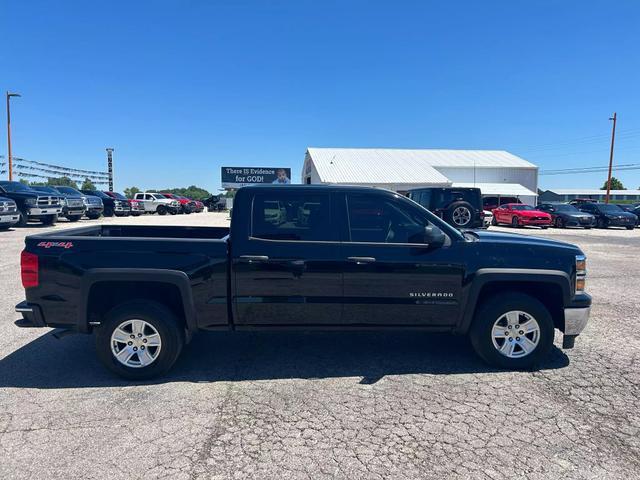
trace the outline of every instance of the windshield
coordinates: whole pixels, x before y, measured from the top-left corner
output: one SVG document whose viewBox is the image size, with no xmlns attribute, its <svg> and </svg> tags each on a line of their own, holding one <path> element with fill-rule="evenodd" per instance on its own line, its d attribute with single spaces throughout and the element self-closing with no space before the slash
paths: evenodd
<svg viewBox="0 0 640 480">
<path fill-rule="evenodd" d="M 61 193 L 59 192 L 55 189 L 51 187 L 45 186 L 33 186 L 35 187 L 30 187 L 37 191 L 42 192 L 53 194 L 57 194 Z"/>
<path fill-rule="evenodd" d="M 552 205 L 552 206 L 556 211 L 565 212 L 578 212 L 579 210 L 575 207 L 571 205 L 565 204 L 562 204 L 558 205 Z"/>
<path fill-rule="evenodd" d="M 0 184 L 0 186 L 7 192 L 32 192 L 34 191 L 30 187 L 19 182 L 4 182 Z"/>
<path fill-rule="evenodd" d="M 513 210 L 522 211 L 531 211 L 535 210 L 532 206 L 521 204 L 517 204 L 519 205 L 512 205 L 509 207 Z"/>
<path fill-rule="evenodd" d="M 621 208 L 616 205 L 610 204 L 603 204 L 596 207 L 602 212 L 619 214 L 625 212 Z"/>
<path fill-rule="evenodd" d="M 168 197 L 163 196 L 165 195 L 159 194 L 154 194 L 154 196 L 158 199 L 164 199 Z"/>
<path fill-rule="evenodd" d="M 73 195 L 78 196 L 82 195 L 79 191 L 71 187 L 63 186 L 58 186 L 54 187 L 60 192 Z"/>
<path fill-rule="evenodd" d="M 123 195 L 119 193 L 115 192 L 111 192 L 111 195 L 115 198 L 122 200 L 127 200 L 127 198 Z"/>
</svg>

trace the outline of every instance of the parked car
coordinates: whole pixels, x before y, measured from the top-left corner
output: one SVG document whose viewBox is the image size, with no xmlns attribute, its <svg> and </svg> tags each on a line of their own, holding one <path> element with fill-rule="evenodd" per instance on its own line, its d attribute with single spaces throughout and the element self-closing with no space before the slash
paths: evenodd
<svg viewBox="0 0 640 480">
<path fill-rule="evenodd" d="M 20 218 L 16 202 L 9 198 L 0 196 L 0 230 L 5 230 L 9 228 L 18 223 Z"/>
<path fill-rule="evenodd" d="M 176 200 L 170 199 L 159 193 L 155 192 L 141 192 L 135 194 L 134 199 L 141 202 L 143 204 L 145 213 L 156 213 L 159 215 L 164 215 L 168 213 L 173 215 L 178 213 L 181 208 L 180 203 Z"/>
<path fill-rule="evenodd" d="M 493 211 L 494 209 L 506 204 L 519 204 L 523 203 L 516 197 L 510 196 L 486 196 L 482 198 L 483 209 L 486 210 Z"/>
<path fill-rule="evenodd" d="M 83 200 L 86 206 L 85 215 L 90 219 L 97 219 L 101 217 L 104 210 L 104 206 L 101 198 L 93 195 L 89 195 L 79 191 L 75 188 L 68 186 L 56 186 L 53 187 L 60 192 L 67 195 L 80 196 Z"/>
<path fill-rule="evenodd" d="M 195 211 L 196 213 L 200 213 L 205 210 L 205 206 L 203 202 L 198 200 L 195 200 L 196 207 Z"/>
<path fill-rule="evenodd" d="M 32 186 L 31 188 L 39 192 L 52 195 L 60 196 L 62 199 L 62 211 L 60 215 L 64 217 L 71 222 L 79 221 L 85 214 L 86 208 L 83 198 L 79 195 L 66 194 L 61 192 L 55 188 L 50 186 Z"/>
<path fill-rule="evenodd" d="M 492 211 L 488 210 L 484 210 L 483 213 L 483 228 L 487 229 L 493 222 L 493 218 L 494 216 Z"/>
<path fill-rule="evenodd" d="M 537 206 L 539 210 L 549 213 L 551 216 L 553 225 L 558 228 L 564 228 L 574 226 L 589 229 L 595 226 L 596 221 L 595 216 L 590 213 L 581 211 L 573 205 L 571 205 L 564 203 L 544 203 Z"/>
<path fill-rule="evenodd" d="M 163 191 L 162 195 L 167 198 L 178 201 L 180 205 L 180 209 L 179 213 L 190 214 L 196 210 L 196 204 L 194 201 L 182 196 L 170 193 L 164 193 Z"/>
<path fill-rule="evenodd" d="M 223 211 L 226 207 L 226 203 L 221 196 L 213 195 L 206 199 L 202 202 L 209 212 Z"/>
<path fill-rule="evenodd" d="M 120 199 L 114 198 L 99 190 L 92 190 L 84 189 L 80 191 L 87 195 L 92 195 L 101 199 L 104 206 L 104 216 L 107 217 L 120 216 L 118 217 L 126 216 L 130 216 L 131 208 L 127 199 L 122 200 Z"/>
<path fill-rule="evenodd" d="M 589 198 L 575 198 L 577 199 L 573 199 L 568 202 L 570 205 L 574 205 L 577 206 L 582 205 L 586 203 L 596 203 L 599 201 Z"/>
<path fill-rule="evenodd" d="M 640 226 L 640 204 L 618 204 L 619 207 L 625 211 L 634 214 L 638 219 L 636 223 L 636 226 Z"/>
<path fill-rule="evenodd" d="M 550 215 L 546 212 L 538 210 L 529 205 L 518 203 L 509 203 L 501 206 L 493 210 L 494 217 L 493 221 L 494 225 L 504 224 L 508 224 L 514 227 L 534 226 L 538 226 L 544 229 L 548 228 L 551 224 L 552 220 Z"/>
<path fill-rule="evenodd" d="M 30 187 L 20 182 L 8 181 L 0 181 L 0 196 L 9 198 L 16 203 L 19 218 L 16 225 L 21 227 L 26 226 L 29 220 L 37 220 L 46 225 L 52 225 L 56 223 L 58 216 L 62 211 L 62 204 L 60 195 L 50 195 L 41 193 L 34 190 Z"/>
<path fill-rule="evenodd" d="M 588 202 L 580 205 L 580 210 L 594 215 L 596 219 L 596 226 L 599 228 L 620 227 L 624 227 L 629 230 L 634 229 L 638 220 L 638 216 L 624 210 L 616 205 L 603 203 Z"/>
<path fill-rule="evenodd" d="M 122 194 L 117 192 L 103 191 L 103 193 L 109 196 L 115 200 L 128 203 L 130 208 L 130 212 L 131 216 L 141 216 L 144 212 L 144 208 L 141 202 L 137 201 L 138 200 L 129 199 Z"/>
<path fill-rule="evenodd" d="M 437 215 L 448 223 L 456 228 L 480 228 L 484 226 L 481 193 L 480 188 L 427 187 L 427 188 L 412 189 L 407 192 L 407 197 L 411 199 L 433 213 Z"/>
<path fill-rule="evenodd" d="M 238 189 L 230 227 L 99 225 L 27 237 L 20 261 L 26 299 L 15 308 L 24 317 L 15 324 L 20 327 L 57 327 L 68 332 L 95 333 L 98 358 L 112 371 L 126 378 L 139 379 L 161 375 L 171 367 L 190 338 L 199 330 L 276 330 L 286 327 L 310 329 L 416 329 L 469 335 L 475 351 L 490 364 L 502 368 L 530 368 L 548 356 L 554 343 L 554 328 L 564 332 L 563 348 L 571 348 L 588 321 L 592 297 L 585 293 L 586 257 L 577 246 L 545 239 L 476 230 L 462 232 L 403 196 L 380 188 L 296 185 L 288 188 L 268 185 Z"/>
</svg>

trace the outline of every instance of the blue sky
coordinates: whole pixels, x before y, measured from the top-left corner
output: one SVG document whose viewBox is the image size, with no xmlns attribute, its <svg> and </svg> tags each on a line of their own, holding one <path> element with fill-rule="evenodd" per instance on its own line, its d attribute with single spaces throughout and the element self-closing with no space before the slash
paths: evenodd
<svg viewBox="0 0 640 480">
<path fill-rule="evenodd" d="M 547 169 L 607 165 L 612 111 L 619 112 L 616 163 L 640 163 L 640 2 L 634 1 L 457 1 L 176 1 L 24 1 L 4 1 L 0 7 L 0 89 L 19 91 L 24 97 L 11 101 L 14 155 L 34 160 L 96 170 L 105 169 L 105 146 L 115 147 L 116 189 L 134 185 L 144 188 L 195 184 L 217 191 L 221 166 L 289 166 L 297 182 L 307 146 L 506 149 Z M 605 174 L 541 176 L 541 187 L 600 187 Z M 628 188 L 640 187 L 640 170 L 617 174 Z M 0 153 L 6 154 L 6 143 L 1 141 Z"/>
</svg>

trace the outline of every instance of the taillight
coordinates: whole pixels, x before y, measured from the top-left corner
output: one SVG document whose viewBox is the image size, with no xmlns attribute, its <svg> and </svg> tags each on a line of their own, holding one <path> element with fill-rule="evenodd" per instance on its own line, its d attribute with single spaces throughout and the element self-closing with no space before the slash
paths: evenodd
<svg viewBox="0 0 640 480">
<path fill-rule="evenodd" d="M 21 274 L 22 284 L 24 288 L 37 287 L 39 282 L 39 276 L 38 269 L 39 265 L 38 256 L 32 253 L 25 251 L 21 251 Z"/>
</svg>

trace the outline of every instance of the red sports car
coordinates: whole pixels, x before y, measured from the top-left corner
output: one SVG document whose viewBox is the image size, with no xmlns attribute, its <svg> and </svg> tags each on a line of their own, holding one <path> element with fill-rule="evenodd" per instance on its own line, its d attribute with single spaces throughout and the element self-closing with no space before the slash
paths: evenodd
<svg viewBox="0 0 640 480">
<path fill-rule="evenodd" d="M 552 218 L 550 214 L 536 209 L 530 205 L 513 203 L 509 203 L 501 206 L 493 210 L 494 217 L 493 222 L 494 225 L 505 224 L 509 224 L 514 227 L 533 226 L 538 226 L 544 229 L 548 228 L 552 222 Z"/>
</svg>

